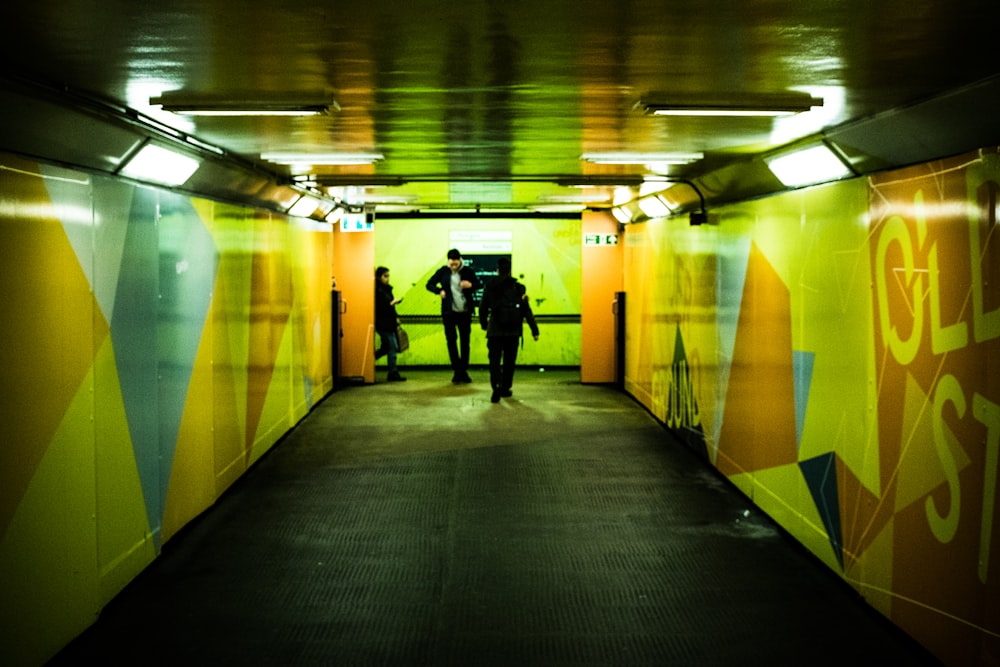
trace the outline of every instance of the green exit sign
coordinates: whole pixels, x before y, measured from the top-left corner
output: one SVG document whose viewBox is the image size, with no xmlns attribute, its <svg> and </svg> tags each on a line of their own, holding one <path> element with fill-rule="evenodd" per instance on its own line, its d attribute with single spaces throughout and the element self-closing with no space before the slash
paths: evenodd
<svg viewBox="0 0 1000 667">
<path fill-rule="evenodd" d="M 602 245 L 609 246 L 613 246 L 618 245 L 618 234 L 584 234 L 584 246 L 598 246 Z"/>
</svg>

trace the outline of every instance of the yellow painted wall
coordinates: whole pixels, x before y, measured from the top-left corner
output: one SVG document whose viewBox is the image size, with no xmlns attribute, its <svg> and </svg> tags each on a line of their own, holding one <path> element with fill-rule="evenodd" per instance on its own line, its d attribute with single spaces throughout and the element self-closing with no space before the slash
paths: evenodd
<svg viewBox="0 0 1000 667">
<path fill-rule="evenodd" d="M 661 219 L 627 227 L 619 241 L 627 306 L 626 389 L 878 610 L 949 664 L 1000 664 L 1000 536 L 995 528 L 1000 464 L 998 241 L 1000 159 L 993 150 L 712 210 L 710 224 L 691 228 L 685 219 Z M 2 326 L 0 405 L 10 438 L 0 455 L 0 663 L 39 664 L 88 625 L 107 601 L 157 556 L 164 543 L 216 498 L 332 387 L 329 274 L 370 290 L 376 264 L 389 265 L 413 342 L 400 364 L 448 365 L 435 298 L 422 287 L 459 232 L 470 229 L 509 232 L 515 273 L 523 276 L 539 316 L 582 315 L 581 220 L 377 220 L 373 253 L 356 267 L 338 261 L 339 241 L 327 226 L 125 183 L 0 155 L 0 278 Z M 526 341 L 523 364 L 579 365 L 580 324 L 545 324 L 538 346 Z M 475 331 L 472 361 L 485 364 L 485 340 Z"/>
<path fill-rule="evenodd" d="M 950 665 L 1000 664 L 1000 533 L 997 529 L 1000 426 L 1000 376 L 998 372 L 1000 247 L 996 231 L 1000 185 L 1000 159 L 993 149 L 956 158 L 712 210 L 710 224 L 693 228 L 683 219 L 661 219 L 627 227 L 625 239 L 625 286 L 628 302 L 627 388 L 662 421 L 882 613 Z"/>
<path fill-rule="evenodd" d="M 206 508 L 333 387 L 330 369 L 329 284 L 333 237 L 328 226 L 199 199 L 0 155 L 0 243 L 6 258 L 0 265 L 0 359 L 5 373 L 0 385 L 0 409 L 7 435 L 0 460 L 0 665 L 40 665 L 95 620 L 101 608 L 159 554 L 163 543 Z"/>
</svg>

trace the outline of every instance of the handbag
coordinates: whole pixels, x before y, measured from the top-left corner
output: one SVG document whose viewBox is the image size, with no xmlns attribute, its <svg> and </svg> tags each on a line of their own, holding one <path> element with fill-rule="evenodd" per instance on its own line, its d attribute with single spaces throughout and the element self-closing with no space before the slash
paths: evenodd
<svg viewBox="0 0 1000 667">
<path fill-rule="evenodd" d="M 401 325 L 397 323 L 396 334 L 399 352 L 405 352 L 409 347 L 409 338 L 407 333 Z"/>
</svg>

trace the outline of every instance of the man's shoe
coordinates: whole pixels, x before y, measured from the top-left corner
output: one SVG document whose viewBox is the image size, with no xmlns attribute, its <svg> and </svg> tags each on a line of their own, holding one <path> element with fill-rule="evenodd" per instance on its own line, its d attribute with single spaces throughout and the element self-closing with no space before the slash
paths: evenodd
<svg viewBox="0 0 1000 667">
<path fill-rule="evenodd" d="M 501 388 L 497 387 L 493 389 L 491 396 L 491 403 L 499 403 L 501 396 Z"/>
<path fill-rule="evenodd" d="M 471 383 L 472 381 L 471 377 L 465 371 L 458 376 L 459 378 L 458 382 L 465 383 Z"/>
<path fill-rule="evenodd" d="M 511 389 L 507 388 L 501 390 L 501 394 L 499 394 L 503 397 L 508 397 L 508 398 L 512 396 L 512 393 Z"/>
<path fill-rule="evenodd" d="M 406 378 L 401 376 L 398 372 L 390 373 L 387 378 L 388 382 L 402 382 L 406 381 Z"/>
</svg>

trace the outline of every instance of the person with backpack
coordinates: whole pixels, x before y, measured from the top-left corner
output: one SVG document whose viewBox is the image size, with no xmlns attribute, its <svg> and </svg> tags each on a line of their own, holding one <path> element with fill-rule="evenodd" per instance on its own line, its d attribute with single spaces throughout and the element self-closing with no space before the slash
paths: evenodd
<svg viewBox="0 0 1000 667">
<path fill-rule="evenodd" d="M 486 331 L 491 384 L 492 388 L 491 402 L 498 403 L 501 397 L 511 397 L 512 387 L 518 349 L 523 334 L 523 321 L 527 321 L 534 340 L 538 341 L 539 331 L 526 292 L 526 288 L 511 275 L 511 260 L 502 256 L 497 263 L 497 276 L 485 286 L 480 304 L 479 318 L 482 329 Z"/>
</svg>

